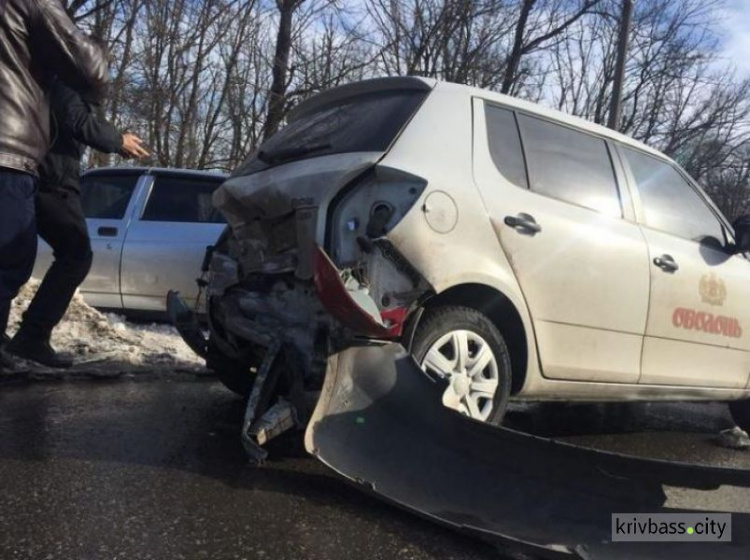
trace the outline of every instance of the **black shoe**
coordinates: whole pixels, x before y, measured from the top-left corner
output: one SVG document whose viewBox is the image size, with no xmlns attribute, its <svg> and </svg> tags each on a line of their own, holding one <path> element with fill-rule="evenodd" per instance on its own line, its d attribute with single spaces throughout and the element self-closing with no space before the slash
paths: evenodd
<svg viewBox="0 0 750 560">
<path fill-rule="evenodd" d="M 5 347 L 5 351 L 9 354 L 21 359 L 31 361 L 49 367 L 63 369 L 71 367 L 74 362 L 70 357 L 57 353 L 51 346 L 48 341 L 23 335 L 16 335 Z"/>
</svg>

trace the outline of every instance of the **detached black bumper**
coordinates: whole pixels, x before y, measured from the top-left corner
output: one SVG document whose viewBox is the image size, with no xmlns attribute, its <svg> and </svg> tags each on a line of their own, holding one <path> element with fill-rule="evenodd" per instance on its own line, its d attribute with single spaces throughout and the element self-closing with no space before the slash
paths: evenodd
<svg viewBox="0 0 750 560">
<path fill-rule="evenodd" d="M 398 345 L 355 347 L 330 357 L 325 385 L 306 433 L 306 449 L 336 471 L 369 492 L 430 519 L 545 557 L 680 559 L 701 558 L 744 559 L 750 557 L 750 514 L 733 514 L 732 543 L 611 543 L 611 514 L 615 513 L 676 513 L 665 505 L 664 484 L 709 490 L 722 485 L 750 486 L 750 471 L 646 459 L 579 447 L 473 421 L 441 405 L 440 390 Z"/>
</svg>

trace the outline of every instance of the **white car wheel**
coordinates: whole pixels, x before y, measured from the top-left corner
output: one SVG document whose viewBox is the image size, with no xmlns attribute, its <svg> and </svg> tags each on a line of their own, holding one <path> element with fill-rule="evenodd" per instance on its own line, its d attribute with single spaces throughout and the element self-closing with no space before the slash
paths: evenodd
<svg viewBox="0 0 750 560">
<path fill-rule="evenodd" d="M 498 363 L 488 342 L 478 334 L 467 330 L 455 330 L 444 335 L 431 345 L 421 363 L 422 368 L 446 380 L 449 384 L 443 395 L 444 405 L 476 420 L 487 421 L 493 410 L 495 394 L 500 383 Z"/>
<path fill-rule="evenodd" d="M 446 387 L 442 394 L 442 401 L 445 406 L 473 419 L 497 426 L 501 425 L 507 407 L 512 385 L 512 376 L 510 355 L 503 336 L 490 318 L 477 309 L 461 306 L 446 305 L 427 309 L 417 326 L 410 349 L 417 363 L 433 378 L 444 380 Z"/>
</svg>

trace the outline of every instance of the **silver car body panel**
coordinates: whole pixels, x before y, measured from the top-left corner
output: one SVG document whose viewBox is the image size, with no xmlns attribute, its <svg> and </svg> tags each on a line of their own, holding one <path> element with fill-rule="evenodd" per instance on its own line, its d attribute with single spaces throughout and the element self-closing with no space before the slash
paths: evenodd
<svg viewBox="0 0 750 560">
<path fill-rule="evenodd" d="M 649 301 L 649 280 L 653 256 L 636 218 L 630 185 L 618 161 L 614 166 L 623 195 L 624 217 L 614 219 L 513 186 L 499 175 L 489 155 L 483 108 L 484 101 L 539 116 L 639 149 L 668 162 L 667 157 L 629 138 L 597 125 L 509 97 L 453 84 L 439 83 L 380 164 L 426 178 L 428 185 L 422 199 L 387 236 L 395 247 L 440 294 L 461 285 L 478 284 L 492 288 L 510 300 L 522 320 L 527 338 L 528 359 L 524 385 L 514 398 L 526 400 L 610 401 L 623 400 L 730 400 L 746 398 L 750 353 L 724 347 L 672 345 L 668 360 L 663 352 L 649 353 L 660 358 L 651 368 L 659 371 L 642 380 L 641 365 L 647 314 L 654 315 L 654 303 Z M 750 277 L 750 263 L 740 254 L 724 264 L 727 286 L 734 285 L 734 316 L 747 316 L 750 290 L 733 280 Z M 541 236 L 521 236 L 503 224 L 504 217 L 526 212 L 541 216 L 547 208 Z M 436 193 L 446 193 L 450 208 L 438 207 L 440 216 L 456 216 L 454 224 L 442 230 L 431 223 L 430 198 Z M 699 302 L 698 276 L 684 290 L 684 300 Z M 728 371 L 712 376 L 717 360 L 727 363 Z M 671 321 L 673 301 L 664 301 L 665 311 Z M 645 338 L 647 345 L 666 344 L 656 338 Z M 743 349 L 750 336 L 737 340 Z"/>
<path fill-rule="evenodd" d="M 155 181 L 153 176 L 147 176 L 136 205 L 135 214 L 127 231 L 123 249 L 120 273 L 120 288 L 123 308 L 163 312 L 166 308 L 166 293 L 171 290 L 179 292 L 189 303 L 195 303 L 198 295 L 196 280 L 201 274 L 200 269 L 207 247 L 214 244 L 225 228 L 225 224 L 148 221 L 143 219 L 143 214 Z M 200 311 L 204 306 L 204 302 L 200 301 Z"/>
<path fill-rule="evenodd" d="M 198 295 L 197 279 L 201 274 L 201 267 L 207 246 L 214 244 L 224 228 L 225 224 L 145 221 L 141 219 L 157 175 L 161 173 L 189 178 L 208 177 L 215 180 L 218 174 L 174 169 L 149 168 L 140 175 L 123 218 L 119 220 L 86 218 L 94 256 L 91 271 L 79 290 L 87 303 L 95 307 L 133 311 L 166 312 L 166 297 L 169 290 L 179 291 L 188 302 L 195 303 Z M 33 276 L 41 279 L 53 261 L 52 249 L 41 239 Z M 119 172 L 118 168 L 102 168 L 88 173 L 100 175 Z M 205 305 L 202 300 L 199 311 L 203 311 Z"/>
</svg>

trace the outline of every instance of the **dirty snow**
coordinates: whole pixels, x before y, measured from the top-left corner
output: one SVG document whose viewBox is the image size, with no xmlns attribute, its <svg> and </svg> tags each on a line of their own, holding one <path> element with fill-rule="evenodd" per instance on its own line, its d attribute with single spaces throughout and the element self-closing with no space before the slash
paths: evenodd
<svg viewBox="0 0 750 560">
<path fill-rule="evenodd" d="M 182 340 L 177 332 L 171 325 L 159 324 L 134 324 L 115 314 L 104 314 L 87 305 L 80 294 L 76 294 L 63 320 L 53 333 L 52 344 L 56 350 L 73 355 L 76 363 L 72 371 L 85 370 L 113 376 L 136 371 L 160 372 L 185 370 L 198 372 L 203 369 L 204 363 Z M 23 289 L 13 304 L 8 332 L 11 336 L 17 329 L 24 311 L 30 302 L 39 285 L 39 280 L 32 279 Z M 39 371 L 54 371 L 35 364 L 24 364 L 21 369 Z"/>
</svg>

